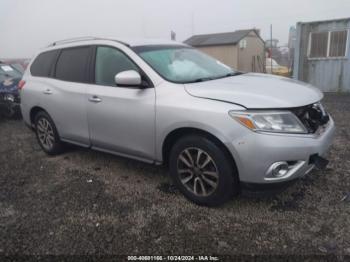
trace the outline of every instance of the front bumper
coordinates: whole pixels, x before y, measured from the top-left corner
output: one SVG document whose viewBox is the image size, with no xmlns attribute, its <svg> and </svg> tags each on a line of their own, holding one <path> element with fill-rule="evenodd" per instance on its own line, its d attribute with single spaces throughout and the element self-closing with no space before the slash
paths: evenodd
<svg viewBox="0 0 350 262">
<path fill-rule="evenodd" d="M 17 111 L 17 110 L 20 111 L 20 104 L 18 103 L 13 102 L 3 101 L 0 100 L 0 108 L 5 109 L 11 108 Z"/>
<path fill-rule="evenodd" d="M 335 126 L 332 117 L 326 127 L 318 133 L 307 135 L 277 134 L 249 132 L 245 134 L 243 138 L 235 139 L 230 145 L 231 151 L 236 162 L 241 182 L 263 184 L 286 182 L 305 175 L 313 169 L 314 165 L 311 160 L 314 155 L 324 156 L 331 145 L 335 134 Z M 284 176 L 278 177 L 272 177 L 268 174 L 273 164 L 280 161 L 291 163 L 291 169 L 289 173 Z"/>
<path fill-rule="evenodd" d="M 18 94 L 8 93 L 0 92 L 0 105 L 5 106 L 11 104 L 15 106 L 20 106 L 20 98 Z M 6 96 L 12 96 L 12 100 L 7 99 Z"/>
<path fill-rule="evenodd" d="M 14 101 L 9 100 L 5 99 L 5 97 L 3 93 L 0 93 L 0 114 L 4 115 L 8 117 L 12 117 L 12 116 L 17 114 L 20 113 L 20 100 L 18 96 L 15 96 L 15 97 Z"/>
</svg>

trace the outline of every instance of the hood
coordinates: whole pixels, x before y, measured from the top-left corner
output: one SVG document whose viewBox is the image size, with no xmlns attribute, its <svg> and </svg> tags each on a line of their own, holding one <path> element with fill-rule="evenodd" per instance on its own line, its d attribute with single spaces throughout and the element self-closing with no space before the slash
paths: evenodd
<svg viewBox="0 0 350 262">
<path fill-rule="evenodd" d="M 304 106 L 310 104 L 320 101 L 323 97 L 322 92 L 316 88 L 308 84 L 288 78 L 264 74 L 249 73 L 210 81 L 197 83 L 185 84 L 185 88 L 188 93 L 193 96 L 203 98 L 219 100 L 241 105 L 247 108 L 256 109 L 288 108 Z"/>
</svg>

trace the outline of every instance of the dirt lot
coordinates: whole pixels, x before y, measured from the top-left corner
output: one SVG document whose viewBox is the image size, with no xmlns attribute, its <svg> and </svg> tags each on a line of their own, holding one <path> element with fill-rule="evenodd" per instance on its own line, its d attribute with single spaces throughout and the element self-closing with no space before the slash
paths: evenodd
<svg viewBox="0 0 350 262">
<path fill-rule="evenodd" d="M 337 133 L 335 143 L 329 154 L 330 164 L 326 171 L 314 171 L 308 176 L 300 180 L 283 192 L 272 196 L 253 195 L 246 193 L 218 208 L 206 208 L 197 206 L 189 202 L 171 186 L 166 169 L 98 152 L 77 148 L 69 149 L 66 153 L 56 157 L 48 157 L 41 151 L 32 132 L 27 129 L 21 121 L 0 120 L 0 254 L 149 254 L 327 254 L 350 254 L 350 95 L 328 95 L 324 102 L 327 109 L 333 116 L 337 125 Z"/>
</svg>

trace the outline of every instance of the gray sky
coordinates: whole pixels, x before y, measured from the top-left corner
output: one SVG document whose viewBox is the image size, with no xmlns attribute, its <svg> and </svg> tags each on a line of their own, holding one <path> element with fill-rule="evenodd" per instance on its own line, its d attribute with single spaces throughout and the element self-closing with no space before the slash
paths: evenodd
<svg viewBox="0 0 350 262">
<path fill-rule="evenodd" d="M 194 34 L 224 32 L 255 27 L 261 29 L 263 39 L 269 38 L 269 26 L 273 23 L 274 37 L 279 39 L 281 44 L 287 43 L 289 27 L 299 21 L 306 21 L 348 17 L 350 13 L 350 0 L 215 0 L 62 0 L 0 0 L 0 58 L 17 58 L 30 57 L 40 48 L 56 40 L 80 36 L 112 36 L 138 38 L 142 37 L 153 38 L 170 38 L 170 30 L 174 30 L 177 34 L 177 40 L 182 41 Z"/>
</svg>

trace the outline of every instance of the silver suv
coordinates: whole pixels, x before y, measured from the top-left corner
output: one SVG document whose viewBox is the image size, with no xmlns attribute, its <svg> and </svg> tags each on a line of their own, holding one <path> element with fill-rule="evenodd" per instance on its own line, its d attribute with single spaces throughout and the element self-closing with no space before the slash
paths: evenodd
<svg viewBox="0 0 350 262">
<path fill-rule="evenodd" d="M 331 144 L 335 129 L 333 120 L 325 111 L 320 102 L 324 95 L 319 90 L 307 84 L 286 78 L 262 74 L 238 72 L 216 60 L 186 45 L 174 42 L 154 41 L 122 41 L 104 38 L 83 38 L 56 42 L 37 54 L 26 71 L 21 84 L 21 108 L 24 121 L 35 130 L 40 145 L 47 154 L 52 155 L 62 152 L 63 143 L 70 143 L 151 163 L 168 165 L 173 182 L 187 198 L 198 204 L 214 206 L 223 203 L 239 192 L 241 185 L 280 184 L 305 175 L 316 166 L 323 167 L 328 163 L 323 157 Z"/>
</svg>

